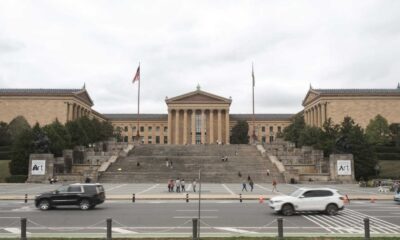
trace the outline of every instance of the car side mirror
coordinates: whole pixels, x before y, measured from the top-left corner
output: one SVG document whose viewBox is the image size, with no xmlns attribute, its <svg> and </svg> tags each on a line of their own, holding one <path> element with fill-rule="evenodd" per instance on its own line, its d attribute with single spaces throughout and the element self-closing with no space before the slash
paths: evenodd
<svg viewBox="0 0 400 240">
<path fill-rule="evenodd" d="M 53 194 L 58 194 L 59 192 L 60 191 L 57 190 L 53 191 Z"/>
<path fill-rule="evenodd" d="M 302 196 L 298 197 L 300 198 L 304 198 L 303 194 Z"/>
</svg>

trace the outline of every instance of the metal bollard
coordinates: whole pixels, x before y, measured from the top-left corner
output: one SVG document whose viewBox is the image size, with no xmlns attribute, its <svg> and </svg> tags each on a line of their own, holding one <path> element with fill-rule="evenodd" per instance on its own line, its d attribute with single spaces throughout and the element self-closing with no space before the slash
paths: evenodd
<svg viewBox="0 0 400 240">
<path fill-rule="evenodd" d="M 28 201 L 28 194 L 25 194 L 24 203 L 27 203 Z"/>
<path fill-rule="evenodd" d="M 277 220 L 278 224 L 278 238 L 276 239 L 281 240 L 285 239 L 283 237 L 283 218 L 279 217 Z"/>
<path fill-rule="evenodd" d="M 19 239 L 23 240 L 27 240 L 26 234 L 27 220 L 26 218 L 21 218 L 21 238 Z"/>
<path fill-rule="evenodd" d="M 132 202 L 135 202 L 135 194 L 133 192 L 132 197 Z"/>
<path fill-rule="evenodd" d="M 192 240 L 197 240 L 198 238 L 197 239 L 198 233 L 198 220 L 197 218 L 193 218 L 192 221 Z"/>
<path fill-rule="evenodd" d="M 241 203 L 242 201 L 242 194 L 239 194 L 239 199 Z"/>
<path fill-rule="evenodd" d="M 109 218 L 105 221 L 107 221 L 107 238 L 105 239 L 109 240 L 112 240 L 112 220 L 113 219 Z"/>
<path fill-rule="evenodd" d="M 189 194 L 187 192 L 186 197 L 186 202 L 189 202 Z"/>
<path fill-rule="evenodd" d="M 364 239 L 367 240 L 371 239 L 370 238 L 370 222 L 369 218 L 364 218 L 364 229 L 365 235 Z"/>
</svg>

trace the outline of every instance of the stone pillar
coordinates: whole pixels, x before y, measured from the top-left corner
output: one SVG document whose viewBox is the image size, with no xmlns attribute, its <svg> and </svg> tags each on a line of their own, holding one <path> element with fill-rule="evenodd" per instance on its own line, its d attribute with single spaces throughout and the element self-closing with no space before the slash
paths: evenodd
<svg viewBox="0 0 400 240">
<path fill-rule="evenodd" d="M 325 123 L 327 119 L 326 118 L 326 103 L 323 103 L 322 106 L 322 124 L 324 124 Z"/>
<path fill-rule="evenodd" d="M 71 105 L 67 102 L 66 104 L 67 106 L 66 121 L 67 123 L 69 120 L 70 106 Z"/>
<path fill-rule="evenodd" d="M 182 110 L 184 111 L 183 127 L 183 144 L 187 144 L 187 109 Z"/>
<path fill-rule="evenodd" d="M 160 144 L 164 144 L 164 126 L 162 123 L 160 126 Z"/>
<path fill-rule="evenodd" d="M 222 130 L 221 115 L 221 111 L 223 110 L 219 109 L 218 110 L 218 141 L 221 142 L 222 142 Z"/>
<path fill-rule="evenodd" d="M 304 119 L 307 126 L 308 124 L 308 111 L 306 110 L 304 110 Z"/>
<path fill-rule="evenodd" d="M 191 129 L 192 137 L 191 141 L 193 145 L 196 144 L 195 139 L 196 133 L 195 124 L 195 120 L 196 110 L 194 109 L 192 110 L 191 123 Z"/>
<path fill-rule="evenodd" d="M 311 109 L 312 120 L 311 118 L 311 125 L 312 127 L 315 126 L 315 111 L 313 106 Z"/>
<path fill-rule="evenodd" d="M 229 144 L 230 140 L 229 137 L 230 139 L 229 126 L 229 111 L 227 108 L 225 111 L 225 118 L 226 136 L 225 143 L 228 144 Z"/>
<path fill-rule="evenodd" d="M 75 105 L 73 102 L 72 107 L 72 118 L 71 119 L 72 121 L 75 120 Z"/>
<path fill-rule="evenodd" d="M 168 110 L 168 134 L 167 132 L 168 136 L 167 136 L 168 138 L 168 144 L 172 144 L 172 110 Z"/>
<path fill-rule="evenodd" d="M 210 109 L 210 121 L 209 119 L 210 125 L 209 123 L 210 129 L 209 133 L 210 137 L 209 135 L 210 138 L 209 143 L 212 144 L 214 143 L 214 136 L 213 121 L 214 118 L 213 113 L 214 110 L 212 109 Z"/>
<path fill-rule="evenodd" d="M 201 143 L 204 144 L 205 142 L 205 111 L 203 108 L 201 111 Z"/>
<path fill-rule="evenodd" d="M 175 144 L 179 144 L 179 109 L 176 109 L 175 116 Z"/>
</svg>

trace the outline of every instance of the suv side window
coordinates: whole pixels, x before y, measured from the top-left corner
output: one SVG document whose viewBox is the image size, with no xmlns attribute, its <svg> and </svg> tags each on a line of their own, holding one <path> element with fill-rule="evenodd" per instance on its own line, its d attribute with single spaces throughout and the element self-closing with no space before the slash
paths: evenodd
<svg viewBox="0 0 400 240">
<path fill-rule="evenodd" d="M 64 193 L 68 192 L 68 186 L 62 186 L 56 190 L 60 193 Z"/>
<path fill-rule="evenodd" d="M 68 192 L 75 192 L 73 193 L 80 192 L 78 193 L 82 192 L 81 186 L 71 186 L 68 188 Z"/>
<path fill-rule="evenodd" d="M 324 197 L 333 196 L 333 193 L 331 191 L 325 190 L 319 190 L 314 192 L 316 192 L 316 197 Z"/>
<path fill-rule="evenodd" d="M 87 193 L 96 194 L 97 193 L 96 190 L 95 186 L 90 186 L 84 185 L 85 192 Z"/>
<path fill-rule="evenodd" d="M 317 191 L 308 191 L 306 192 L 302 195 L 306 198 L 316 197 L 316 193 L 315 192 Z"/>
</svg>

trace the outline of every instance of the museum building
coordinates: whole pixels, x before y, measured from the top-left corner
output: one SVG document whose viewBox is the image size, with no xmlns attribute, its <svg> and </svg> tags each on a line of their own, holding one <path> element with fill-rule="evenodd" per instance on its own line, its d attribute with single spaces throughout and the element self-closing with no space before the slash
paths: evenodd
<svg viewBox="0 0 400 240">
<path fill-rule="evenodd" d="M 105 114 L 99 113 L 92 108 L 94 104 L 84 86 L 80 89 L 0 89 L 0 121 L 8 123 L 17 116 L 24 116 L 32 126 L 37 122 L 42 126 L 50 123 L 57 119 L 62 123 L 84 116 L 91 118 L 96 118 L 102 121 L 110 121 L 121 134 L 123 141 L 132 142 L 136 136 L 138 119 L 139 120 L 139 131 L 142 143 L 147 144 L 205 144 L 228 143 L 232 128 L 240 119 L 249 122 L 249 137 L 253 134 L 254 129 L 257 140 L 264 143 L 272 142 L 283 129 L 290 124 L 292 117 L 296 114 L 255 114 L 254 119 L 252 114 L 231 114 L 230 109 L 232 99 L 223 97 L 204 91 L 199 87 L 194 91 L 174 97 L 164 99 L 167 106 L 167 114 L 140 114 L 138 118 L 137 114 Z M 400 84 L 397 88 L 391 89 L 313 89 L 311 85 L 302 103 L 304 109 L 298 114 L 303 114 L 306 124 L 311 126 L 322 127 L 323 123 L 330 117 L 334 123 L 339 123 L 348 115 L 364 128 L 368 125 L 369 121 L 379 114 L 386 118 L 389 123 L 400 123 Z"/>
</svg>

